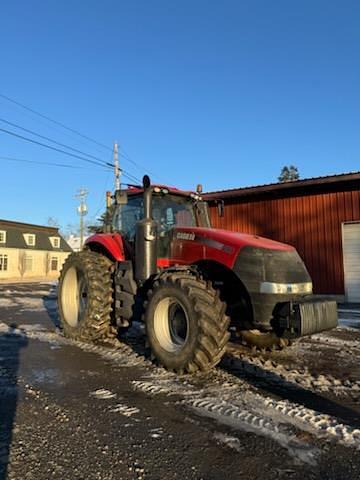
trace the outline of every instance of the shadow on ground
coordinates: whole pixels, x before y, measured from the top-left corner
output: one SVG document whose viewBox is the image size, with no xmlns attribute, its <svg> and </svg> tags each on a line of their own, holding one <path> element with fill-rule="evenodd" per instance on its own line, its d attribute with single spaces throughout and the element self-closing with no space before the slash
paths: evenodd
<svg viewBox="0 0 360 480">
<path fill-rule="evenodd" d="M 57 285 L 52 285 L 50 289 L 48 294 L 42 297 L 44 306 L 46 310 L 51 321 L 56 329 L 60 328 L 60 323 L 57 302 Z"/>
<path fill-rule="evenodd" d="M 18 372 L 20 364 L 20 350 L 28 346 L 28 340 L 24 334 L 19 334 L 15 324 L 9 326 L 8 331 L 0 335 L 0 430 L 0 480 L 5 480 L 7 476 L 14 425 L 15 418 L 18 400 Z"/>
</svg>

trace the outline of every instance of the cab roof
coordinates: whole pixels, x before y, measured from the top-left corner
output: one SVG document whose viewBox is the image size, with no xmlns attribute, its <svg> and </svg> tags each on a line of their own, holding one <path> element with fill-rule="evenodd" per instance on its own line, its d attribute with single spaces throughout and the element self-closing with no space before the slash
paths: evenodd
<svg viewBox="0 0 360 480">
<path fill-rule="evenodd" d="M 154 189 L 159 188 L 161 193 L 161 190 L 167 190 L 169 194 L 170 193 L 178 195 L 191 197 L 194 195 L 198 195 L 196 192 L 192 191 L 187 191 L 178 189 L 175 187 L 159 184 L 153 184 L 150 186 Z M 142 186 L 134 185 L 128 185 L 128 189 L 124 190 L 128 195 L 142 194 L 144 190 Z"/>
</svg>

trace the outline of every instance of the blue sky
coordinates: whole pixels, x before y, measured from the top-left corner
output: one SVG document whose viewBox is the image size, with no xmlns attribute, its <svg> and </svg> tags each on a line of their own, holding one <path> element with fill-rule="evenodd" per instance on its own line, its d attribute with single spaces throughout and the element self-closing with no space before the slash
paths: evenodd
<svg viewBox="0 0 360 480">
<path fill-rule="evenodd" d="M 109 146 L 116 138 L 129 157 L 155 174 L 154 179 L 184 188 L 194 188 L 200 181 L 207 191 L 274 182 L 284 164 L 296 164 L 302 178 L 360 170 L 360 3 L 356 1 L 332 1 L 152 0 L 15 1 L 2 3 L 0 18 L 0 92 Z M 62 225 L 77 222 L 75 192 L 84 185 L 89 191 L 89 218 L 101 209 L 105 189 L 112 187 L 112 176 L 104 170 L 21 141 L 0 132 L 0 155 L 46 162 L 69 163 L 82 169 L 44 167 L 1 160 L 0 217 L 44 224 L 49 216 L 56 217 Z M 109 161 L 111 152 L 61 129 L 0 98 L 0 117 Z M 123 168 L 140 178 L 143 171 L 121 158 Z M 0 122 L 0 127 L 16 131 Z"/>
</svg>

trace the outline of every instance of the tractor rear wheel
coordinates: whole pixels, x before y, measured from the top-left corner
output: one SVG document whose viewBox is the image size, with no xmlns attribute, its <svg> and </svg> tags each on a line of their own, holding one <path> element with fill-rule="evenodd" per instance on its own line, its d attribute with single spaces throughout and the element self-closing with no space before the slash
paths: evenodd
<svg viewBox="0 0 360 480">
<path fill-rule="evenodd" d="M 217 291 L 213 289 L 211 283 L 198 278 L 187 272 L 175 272 L 162 275 L 154 284 L 148 295 L 148 300 L 145 304 L 145 319 L 148 341 L 153 355 L 163 367 L 178 373 L 192 373 L 198 370 L 206 371 L 216 365 L 221 359 L 225 351 L 229 336 L 228 328 L 230 320 L 225 314 L 226 306 L 220 299 Z"/>
<path fill-rule="evenodd" d="M 113 301 L 113 261 L 98 253 L 85 250 L 80 252 L 72 253 L 65 262 L 59 278 L 59 285 L 58 302 L 61 325 L 65 336 L 76 340 L 89 341 L 96 341 L 113 335 L 113 328 L 111 324 L 111 316 Z"/>
</svg>

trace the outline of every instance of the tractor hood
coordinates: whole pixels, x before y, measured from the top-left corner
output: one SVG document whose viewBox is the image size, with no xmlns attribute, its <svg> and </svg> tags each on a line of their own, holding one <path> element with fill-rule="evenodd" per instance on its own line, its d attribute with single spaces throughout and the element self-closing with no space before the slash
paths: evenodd
<svg viewBox="0 0 360 480">
<path fill-rule="evenodd" d="M 294 250 L 294 247 L 256 235 L 234 232 L 228 230 L 211 228 L 203 228 L 200 227 L 196 228 L 190 228 L 185 230 L 193 231 L 196 236 L 207 238 L 231 247 L 238 251 L 244 247 L 249 246 L 274 250 Z"/>
<path fill-rule="evenodd" d="M 200 257 L 207 259 L 213 259 L 222 263 L 232 268 L 239 254 L 244 248 L 249 247 L 256 249 L 267 250 L 279 252 L 290 252 L 295 251 L 294 247 L 255 235 L 233 232 L 227 230 L 210 228 L 196 227 L 176 227 L 173 232 L 173 245 L 176 247 L 174 253 L 176 258 L 180 246 L 181 254 L 181 258 L 186 253 L 199 254 L 201 251 Z"/>
<path fill-rule="evenodd" d="M 305 266 L 296 249 L 292 246 L 254 235 L 240 233 L 219 229 L 194 227 L 190 228 L 174 228 L 173 247 L 174 257 L 183 260 L 187 263 L 195 263 L 200 260 L 216 261 L 232 269 L 243 282 L 250 291 L 259 291 L 263 287 L 263 282 L 286 284 L 306 284 L 311 283 L 311 279 Z"/>
</svg>

